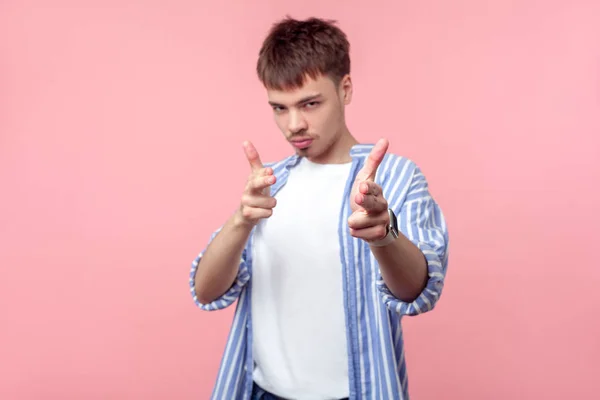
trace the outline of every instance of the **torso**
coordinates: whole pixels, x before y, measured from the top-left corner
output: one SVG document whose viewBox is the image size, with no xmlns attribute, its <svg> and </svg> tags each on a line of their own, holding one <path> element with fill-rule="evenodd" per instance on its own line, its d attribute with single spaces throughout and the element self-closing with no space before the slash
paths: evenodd
<svg viewBox="0 0 600 400">
<path fill-rule="evenodd" d="M 348 396 L 348 361 L 343 300 L 343 282 L 338 228 L 345 187 L 352 164 L 318 164 L 302 159 L 298 165 L 291 169 L 287 182 L 276 195 L 278 202 L 271 217 L 262 221 L 257 227 L 254 237 L 252 283 L 253 354 L 255 362 L 254 379 L 264 389 L 281 397 L 311 399 L 343 398 Z"/>
</svg>

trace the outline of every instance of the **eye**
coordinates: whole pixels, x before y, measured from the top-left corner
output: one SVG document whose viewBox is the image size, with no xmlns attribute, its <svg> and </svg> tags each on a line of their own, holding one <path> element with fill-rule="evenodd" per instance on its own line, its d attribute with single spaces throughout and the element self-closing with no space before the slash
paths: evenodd
<svg viewBox="0 0 600 400">
<path fill-rule="evenodd" d="M 272 106 L 274 112 L 276 113 L 280 113 L 284 111 L 285 109 L 284 107 L 278 106 Z"/>
<path fill-rule="evenodd" d="M 310 109 L 317 107 L 320 103 L 317 101 L 313 101 L 311 102 L 305 103 L 304 107 Z"/>
</svg>

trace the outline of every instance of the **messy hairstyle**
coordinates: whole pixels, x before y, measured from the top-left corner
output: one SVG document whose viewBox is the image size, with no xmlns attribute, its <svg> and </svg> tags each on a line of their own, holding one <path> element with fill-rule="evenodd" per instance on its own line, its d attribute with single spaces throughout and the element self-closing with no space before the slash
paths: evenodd
<svg viewBox="0 0 600 400">
<path fill-rule="evenodd" d="M 327 76 L 332 79 L 337 86 L 345 75 L 350 73 L 349 42 L 345 33 L 335 25 L 336 21 L 311 18 L 304 20 L 295 20 L 289 16 L 273 25 L 261 47 L 257 64 L 257 73 L 260 80 L 267 89 L 284 90 L 298 88 L 303 85 L 307 77 L 315 79 L 322 75 Z"/>
</svg>

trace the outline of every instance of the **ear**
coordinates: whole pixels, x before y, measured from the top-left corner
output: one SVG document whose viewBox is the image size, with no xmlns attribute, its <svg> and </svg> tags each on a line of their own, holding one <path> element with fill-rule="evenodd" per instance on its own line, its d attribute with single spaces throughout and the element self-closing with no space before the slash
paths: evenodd
<svg viewBox="0 0 600 400">
<path fill-rule="evenodd" d="M 346 105 L 350 104 L 352 97 L 353 92 L 353 88 L 352 81 L 350 75 L 345 75 L 340 82 L 339 86 L 340 96 L 344 103 Z"/>
</svg>

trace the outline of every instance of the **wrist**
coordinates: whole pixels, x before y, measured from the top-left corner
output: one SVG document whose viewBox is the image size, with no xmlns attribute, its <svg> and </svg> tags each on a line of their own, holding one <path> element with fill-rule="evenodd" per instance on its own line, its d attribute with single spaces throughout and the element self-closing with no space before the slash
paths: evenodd
<svg viewBox="0 0 600 400">
<path fill-rule="evenodd" d="M 233 228 L 237 230 L 244 230 L 251 231 L 255 224 L 245 218 L 244 217 L 240 209 L 238 209 L 234 214 L 231 219 L 231 223 Z"/>
<path fill-rule="evenodd" d="M 369 242 L 369 245 L 373 247 L 384 247 L 392 243 L 397 239 L 399 235 L 397 221 L 396 217 L 394 213 L 391 209 L 388 209 L 388 215 L 389 217 L 388 222 L 385 227 L 386 227 L 386 234 L 383 238 Z"/>
<path fill-rule="evenodd" d="M 394 242 L 397 237 L 393 235 L 389 229 L 388 227 L 387 233 L 383 238 L 376 240 L 375 240 L 368 242 L 371 247 L 384 247 Z"/>
</svg>

